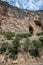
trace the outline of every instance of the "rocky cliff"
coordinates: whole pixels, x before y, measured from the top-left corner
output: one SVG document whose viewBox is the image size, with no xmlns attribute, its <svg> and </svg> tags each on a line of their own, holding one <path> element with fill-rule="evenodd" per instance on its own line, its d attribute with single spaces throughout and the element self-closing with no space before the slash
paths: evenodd
<svg viewBox="0 0 43 65">
<path fill-rule="evenodd" d="M 33 30 L 33 34 L 35 34 L 35 33 L 40 31 L 43 30 L 43 11 L 32 11 L 22 10 L 18 8 L 14 7 L 10 5 L 6 2 L 4 2 L 0 1 L 0 21 L 2 24 L 1 28 L 2 26 L 2 30 L 6 30 L 4 31 L 10 30 L 17 33 L 18 32 L 26 32 L 24 33 L 28 32 L 26 33 L 31 32 L 29 29 L 31 26 Z"/>
</svg>

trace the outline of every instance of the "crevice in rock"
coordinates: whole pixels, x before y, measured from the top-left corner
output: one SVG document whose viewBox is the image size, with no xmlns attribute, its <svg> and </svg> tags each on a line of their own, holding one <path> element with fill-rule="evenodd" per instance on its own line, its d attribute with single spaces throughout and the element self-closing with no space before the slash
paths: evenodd
<svg viewBox="0 0 43 65">
<path fill-rule="evenodd" d="M 30 24 L 29 26 L 29 30 L 30 34 L 33 34 L 33 28 Z"/>
<path fill-rule="evenodd" d="M 34 20 L 35 24 L 40 27 L 41 27 L 41 22 L 37 20 Z"/>
</svg>

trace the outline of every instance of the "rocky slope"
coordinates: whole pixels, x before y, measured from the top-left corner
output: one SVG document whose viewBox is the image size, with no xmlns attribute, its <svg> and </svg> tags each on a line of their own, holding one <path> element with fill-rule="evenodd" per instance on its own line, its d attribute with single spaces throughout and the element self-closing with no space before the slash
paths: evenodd
<svg viewBox="0 0 43 65">
<path fill-rule="evenodd" d="M 43 11 L 33 11 L 35 12 L 32 11 L 22 10 L 12 6 L 5 2 L 0 1 L 0 21 L 2 24 L 2 30 L 6 30 L 4 31 L 9 30 L 16 32 L 16 33 L 19 32 L 30 32 L 29 29 L 30 25 L 32 28 L 34 33 L 32 34 L 36 34 L 35 33 L 40 31 L 43 30 Z M 38 20 L 38 24 L 37 22 Z M 35 23 L 35 21 L 36 21 L 36 22 Z"/>
<path fill-rule="evenodd" d="M 38 39 L 40 36 L 39 37 L 35 35 L 38 33 L 43 32 L 43 11 L 30 11 L 17 8 L 10 5 L 6 2 L 4 2 L 0 1 L 0 32 L 3 31 L 11 31 L 16 33 L 14 34 L 21 33 L 28 33 L 32 34 L 32 37 L 30 37 L 31 40 L 36 39 Z M 27 52 L 25 55 L 23 51 L 23 53 L 21 52 L 19 52 L 18 55 L 18 59 L 15 61 L 13 61 L 9 59 L 8 58 L 8 63 L 9 65 L 12 65 L 10 64 L 9 63 L 12 61 L 12 64 L 13 65 L 15 63 L 16 64 L 17 62 L 17 65 L 25 65 L 27 63 L 28 64 L 29 63 L 38 62 L 42 62 L 43 60 L 43 56 L 40 60 L 40 58 L 36 58 L 35 60 L 35 57 L 30 56 Z M 3 36 L 3 35 L 0 34 L 0 43 L 2 41 L 6 42 L 6 41 L 10 43 L 11 43 L 12 40 L 10 40 L 10 41 L 5 39 Z M 2 55 L 0 55 L 1 56 L 0 59 L 3 59 L 2 60 L 2 61 L 0 60 L 0 63 L 1 61 L 3 65 L 3 60 L 5 55 L 5 54 Z M 27 56 L 29 55 L 29 59 Z M 6 63 L 5 61 L 4 63 Z M 43 36 L 42 35 L 42 37 L 43 37 Z"/>
</svg>

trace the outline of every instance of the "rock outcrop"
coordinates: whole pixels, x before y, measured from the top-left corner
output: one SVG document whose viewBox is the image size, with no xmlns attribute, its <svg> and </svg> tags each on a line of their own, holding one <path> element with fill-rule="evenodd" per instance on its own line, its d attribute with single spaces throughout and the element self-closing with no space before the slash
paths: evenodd
<svg viewBox="0 0 43 65">
<path fill-rule="evenodd" d="M 1 25 L 3 31 L 10 30 L 17 33 L 22 32 L 27 33 L 31 31 L 29 31 L 29 27 L 30 25 L 33 29 L 33 34 L 34 34 L 42 30 L 43 26 L 43 22 L 42 24 L 43 20 L 43 11 L 33 11 L 23 10 L 16 7 L 10 5 L 6 2 L 4 2 L 0 1 L 0 22 L 2 23 L 2 27 Z"/>
</svg>

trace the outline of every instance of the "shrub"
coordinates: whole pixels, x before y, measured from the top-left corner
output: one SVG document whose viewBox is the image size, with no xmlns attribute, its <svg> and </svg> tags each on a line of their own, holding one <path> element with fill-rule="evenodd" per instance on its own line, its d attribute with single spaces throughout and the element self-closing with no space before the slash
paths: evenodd
<svg viewBox="0 0 43 65">
<path fill-rule="evenodd" d="M 39 40 L 41 43 L 43 49 L 43 37 L 40 37 Z"/>
<path fill-rule="evenodd" d="M 39 40 L 43 45 L 43 37 L 40 37 Z"/>
<path fill-rule="evenodd" d="M 12 45 L 13 43 L 13 47 L 11 48 L 9 48 L 9 56 L 13 58 L 14 59 L 16 58 L 14 57 L 18 54 L 19 42 L 19 38 L 17 36 L 15 40 L 13 40 Z"/>
<path fill-rule="evenodd" d="M 29 51 L 32 56 L 39 57 L 39 53 L 38 49 L 33 49 L 29 50 Z"/>
<path fill-rule="evenodd" d="M 36 34 L 39 36 L 43 35 L 43 32 L 41 32 Z"/>
<path fill-rule="evenodd" d="M 36 48 L 34 49 L 38 49 L 42 48 L 42 45 L 40 41 L 38 40 L 33 40 L 32 42 L 34 47 Z"/>
<path fill-rule="evenodd" d="M 19 39 L 19 37 L 16 37 L 14 41 L 13 39 L 13 46 L 18 48 L 20 44 Z"/>
<path fill-rule="evenodd" d="M 2 21 L 0 19 L 0 33 L 2 33 L 2 29 L 1 24 L 2 26 Z"/>
<path fill-rule="evenodd" d="M 29 51 L 30 43 L 30 42 L 29 38 L 27 38 L 24 44 L 24 49 L 25 51 Z"/>
<path fill-rule="evenodd" d="M 30 49 L 30 53 L 31 55 L 36 57 L 40 55 L 39 54 L 40 49 L 42 49 L 43 48 L 41 42 L 38 40 L 33 40 L 32 43 L 33 46 L 31 50 Z"/>
<path fill-rule="evenodd" d="M 8 43 L 0 43 L 0 53 L 1 55 L 4 51 L 5 53 L 8 47 Z"/>
<path fill-rule="evenodd" d="M 16 33 L 8 31 L 6 32 L 1 33 L 9 40 L 11 40 L 13 36 L 14 38 L 15 34 Z"/>
<path fill-rule="evenodd" d="M 12 47 L 8 49 L 9 53 L 9 57 L 15 59 L 15 57 L 17 54 L 17 48 Z"/>
<path fill-rule="evenodd" d="M 31 34 L 27 33 L 21 33 L 16 35 L 19 36 L 17 37 L 24 38 L 31 37 Z"/>
</svg>

